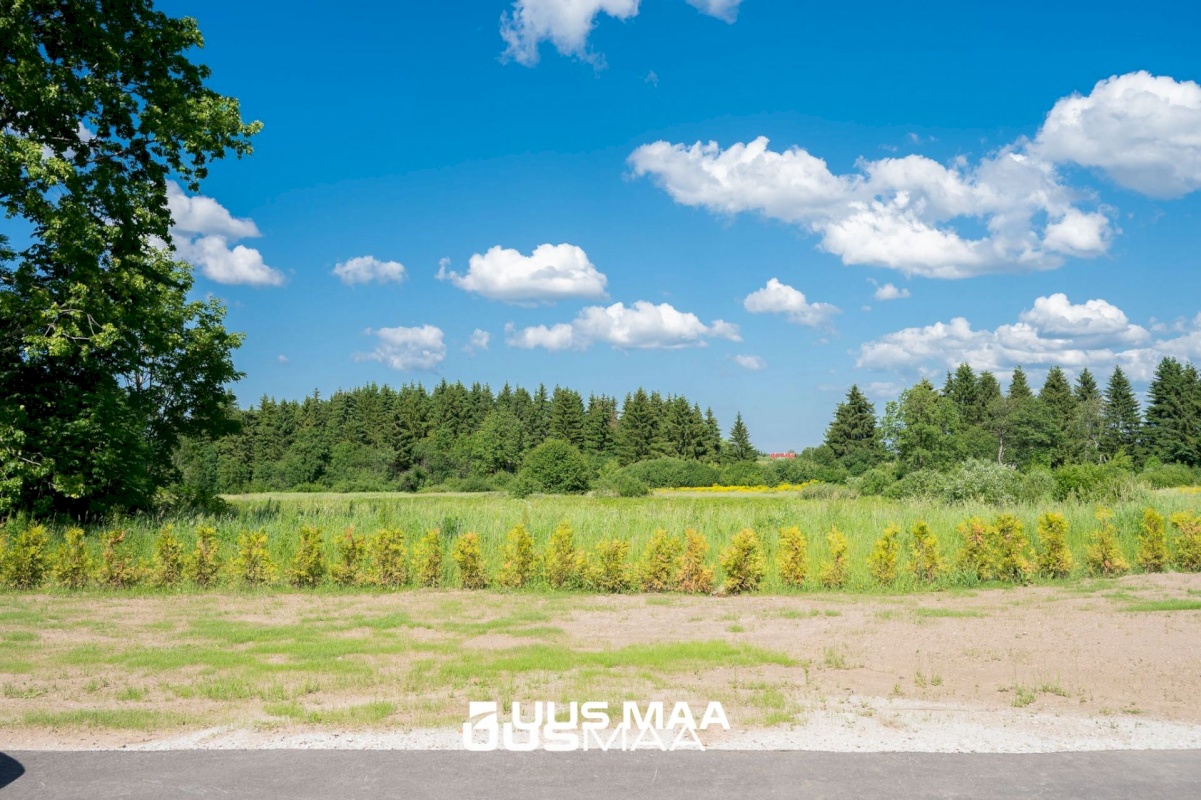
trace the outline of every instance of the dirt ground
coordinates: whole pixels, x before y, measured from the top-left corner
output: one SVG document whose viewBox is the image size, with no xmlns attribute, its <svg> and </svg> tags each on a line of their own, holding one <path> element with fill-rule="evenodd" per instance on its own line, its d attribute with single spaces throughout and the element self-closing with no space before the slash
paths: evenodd
<svg viewBox="0 0 1201 800">
<path fill-rule="evenodd" d="M 710 743 L 730 747 L 951 750 L 1092 749 L 1110 747 L 1201 747 L 1201 575 L 1170 574 L 1081 583 L 1062 587 L 1022 587 L 896 597 L 828 594 L 713 598 L 670 596 L 555 596 L 452 592 L 345 595 L 271 594 L 231 611 L 222 595 L 165 597 L 18 598 L 36 604 L 65 627 L 42 626 L 30 664 L 6 667 L 1 653 L 0 748 L 309 746 L 454 747 L 467 698 L 478 695 L 529 700 L 557 698 L 722 701 L 734 728 Z M 392 705 L 376 717 L 280 715 L 262 696 L 200 698 L 178 689 L 183 681 L 204 679 L 205 671 L 176 664 L 169 679 L 144 672 L 134 675 L 87 655 L 89 647 L 170 647 L 184 631 L 180 619 L 206 613 L 261 630 L 279 630 L 391 615 L 424 622 L 403 629 L 408 646 L 443 647 L 439 662 L 426 653 L 380 651 L 363 675 L 280 697 L 304 708 L 339 709 L 385 699 Z M 543 642 L 578 654 L 615 651 L 632 646 L 717 641 L 786 655 L 785 663 L 721 664 L 657 673 L 652 665 L 624 671 L 584 670 L 507 673 L 500 658 Z M 182 713 L 185 721 L 133 726 L 73 722 L 54 714 L 92 708 Z M 437 687 L 413 681 L 413 669 L 465 663 L 467 656 L 480 658 L 482 678 Z M 370 630 L 344 625 L 327 636 L 370 643 Z M 0 639 L 23 640 L 17 628 L 0 613 Z M 524 627 L 503 622 L 516 609 L 533 621 Z M 79 603 L 88 605 L 86 619 L 73 617 Z M 355 658 L 354 646 L 334 658 Z"/>
</svg>

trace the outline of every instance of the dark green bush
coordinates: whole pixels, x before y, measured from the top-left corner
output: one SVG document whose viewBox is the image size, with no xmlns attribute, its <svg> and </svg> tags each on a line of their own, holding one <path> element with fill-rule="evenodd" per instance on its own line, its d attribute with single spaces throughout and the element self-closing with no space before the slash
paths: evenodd
<svg viewBox="0 0 1201 800">
<path fill-rule="evenodd" d="M 1201 472 L 1182 464 L 1174 463 L 1165 465 L 1150 465 L 1141 473 L 1140 478 L 1155 488 L 1171 488 L 1201 484 Z"/>
<path fill-rule="evenodd" d="M 719 471 L 714 467 L 699 461 L 670 458 L 659 458 L 635 463 L 625 468 L 623 472 L 653 488 L 702 487 L 714 485 L 719 479 Z"/>
<path fill-rule="evenodd" d="M 724 466 L 721 470 L 718 481 L 723 486 L 756 486 L 766 484 L 773 476 L 769 476 L 769 470 L 754 462 L 738 462 Z"/>
<path fill-rule="evenodd" d="M 590 468 L 588 461 L 577 448 L 564 440 L 550 439 L 533 449 L 526 455 L 517 481 L 527 481 L 534 491 L 559 494 L 584 492 L 589 488 Z"/>
</svg>

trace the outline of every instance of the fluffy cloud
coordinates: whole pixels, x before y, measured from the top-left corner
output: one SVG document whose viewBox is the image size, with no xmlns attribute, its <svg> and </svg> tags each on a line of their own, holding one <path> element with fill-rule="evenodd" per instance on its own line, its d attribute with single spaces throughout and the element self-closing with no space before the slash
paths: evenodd
<svg viewBox="0 0 1201 800">
<path fill-rule="evenodd" d="M 639 9 L 639 0 L 516 0 L 511 11 L 502 14 L 500 33 L 507 46 L 502 57 L 530 67 L 537 64 L 539 59 L 538 49 L 541 42 L 549 41 L 561 55 L 575 57 L 598 66 L 603 65 L 603 57 L 588 50 L 587 39 L 595 24 L 596 18 L 601 13 L 623 20 L 637 16 Z"/>
<path fill-rule="evenodd" d="M 994 330 L 975 330 L 963 316 L 928 326 L 903 329 L 861 345 L 856 365 L 870 369 L 936 375 L 965 361 L 977 369 L 1006 373 L 1016 366 L 1040 369 L 1058 365 L 1071 369 L 1121 367 L 1134 377 L 1142 380 L 1150 376 L 1156 363 L 1165 356 L 1195 359 L 1201 355 L 1201 319 L 1194 322 L 1190 329 L 1173 338 L 1154 340 L 1148 330 L 1130 322 L 1123 311 L 1105 300 L 1096 299 L 1073 305 L 1063 293 L 1035 299 L 1033 307 L 1022 312 L 1017 323 L 1001 325 Z"/>
<path fill-rule="evenodd" d="M 816 235 L 820 247 L 849 264 L 875 265 L 932 278 L 962 278 L 981 274 L 1056 269 L 1069 257 L 1090 258 L 1107 253 L 1115 233 L 1109 209 L 1064 181 L 1059 166 L 1068 163 L 1100 168 L 1122 185 L 1156 197 L 1176 197 L 1201 187 L 1201 85 L 1137 72 L 1101 81 L 1087 97 L 1077 95 L 1057 101 L 1033 142 L 1022 138 L 972 163 L 961 157 L 946 165 L 921 155 L 879 159 L 860 159 L 854 172 L 834 174 L 823 159 L 799 147 L 773 151 L 765 137 L 723 148 L 714 142 L 687 144 L 658 141 L 638 147 L 628 159 L 634 176 L 649 176 L 678 203 L 725 215 L 750 212 L 803 227 Z"/>
<path fill-rule="evenodd" d="M 910 291 L 906 288 L 899 288 L 890 282 L 876 288 L 873 295 L 874 299 L 881 301 L 886 301 L 900 299 L 905 299 L 911 296 Z"/>
<path fill-rule="evenodd" d="M 761 357 L 754 355 L 744 355 L 740 354 L 732 357 L 732 360 L 739 366 L 752 371 L 759 371 L 766 368 L 766 361 Z"/>
<path fill-rule="evenodd" d="M 809 303 L 803 293 L 792 287 L 782 283 L 777 278 L 771 278 L 765 287 L 749 294 L 744 300 L 744 308 L 751 313 L 785 313 L 791 322 L 811 327 L 820 327 L 828 324 L 832 316 L 840 312 L 839 308 L 827 303 Z"/>
<path fill-rule="evenodd" d="M 374 281 L 378 283 L 397 282 L 403 281 L 406 276 L 406 269 L 401 263 L 394 261 L 382 261 L 370 255 L 354 258 L 338 263 L 332 272 L 346 285 L 364 284 Z"/>
<path fill-rule="evenodd" d="M 472 332 L 464 349 L 467 353 L 473 353 L 479 350 L 484 350 L 488 349 L 491 337 L 489 332 L 477 328 Z"/>
<path fill-rule="evenodd" d="M 285 282 L 284 275 L 279 271 L 266 265 L 260 251 L 240 244 L 231 247 L 231 242 L 239 239 L 258 237 L 260 233 L 253 220 L 233 217 L 228 210 L 211 198 L 203 196 L 189 196 L 173 181 L 167 185 L 168 205 L 173 221 L 171 230 L 172 238 L 178 256 L 198 267 L 207 278 L 223 284 L 239 284 L 255 286 L 280 286 Z"/>
<path fill-rule="evenodd" d="M 456 287 L 493 299 L 511 303 L 550 302 L 567 298 L 604 298 L 607 279 L 589 260 L 584 250 L 577 246 L 565 243 L 557 245 L 541 244 L 527 257 L 515 249 L 494 246 L 485 253 L 470 256 L 468 272 L 464 275 L 446 270 L 447 260 L 441 263 L 437 277 L 442 280 L 450 280 Z"/>
<path fill-rule="evenodd" d="M 540 347 L 548 350 L 585 349 L 595 342 L 606 343 L 618 349 L 674 349 L 693 346 L 705 346 L 708 339 L 717 338 L 741 341 L 737 326 L 719 319 L 706 326 L 695 314 L 679 311 L 667 303 L 657 305 L 644 301 L 637 301 L 628 307 L 619 302 L 606 307 L 598 306 L 587 307 L 569 324 L 542 325 L 518 329 L 511 324 L 506 326 L 506 343 L 514 347 L 529 349 Z"/>
<path fill-rule="evenodd" d="M 737 17 L 738 9 L 742 0 L 687 0 L 688 4 L 697 9 L 702 13 L 728 22 L 733 23 Z"/>
<path fill-rule="evenodd" d="M 1076 94 L 1059 100 L 1048 115 L 1034 142 L 1034 152 L 1052 161 L 1074 163 L 1103 170 L 1119 185 L 1156 198 L 1179 197 L 1201 187 L 1201 86 L 1191 81 L 1181 81 L 1140 71 L 1100 80 L 1087 96 Z"/>
<path fill-rule="evenodd" d="M 372 352 L 354 354 L 355 361 L 375 360 L 393 369 L 405 371 L 431 371 L 445 358 L 446 352 L 443 331 L 437 327 L 428 324 L 420 327 L 402 327 L 367 329 L 364 333 L 378 337 L 378 344 Z"/>
</svg>

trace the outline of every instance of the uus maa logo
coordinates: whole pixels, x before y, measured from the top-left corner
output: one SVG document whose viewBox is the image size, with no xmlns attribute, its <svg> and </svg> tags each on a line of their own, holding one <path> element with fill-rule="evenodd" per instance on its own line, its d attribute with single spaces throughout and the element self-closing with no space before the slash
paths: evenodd
<svg viewBox="0 0 1201 800">
<path fill-rule="evenodd" d="M 468 710 L 469 719 L 462 726 L 463 745 L 468 751 L 482 752 L 498 750 L 567 752 L 579 750 L 626 751 L 653 749 L 668 751 L 680 749 L 705 750 L 698 733 L 713 726 L 729 731 L 730 725 L 720 702 L 710 702 L 698 717 L 687 702 L 674 702 L 669 711 L 663 701 L 650 702 L 643 706 L 631 701 L 623 702 L 619 712 L 610 713 L 608 702 L 558 703 L 550 702 L 512 703 L 508 711 L 508 718 L 503 720 L 499 703 L 471 701 Z"/>
</svg>

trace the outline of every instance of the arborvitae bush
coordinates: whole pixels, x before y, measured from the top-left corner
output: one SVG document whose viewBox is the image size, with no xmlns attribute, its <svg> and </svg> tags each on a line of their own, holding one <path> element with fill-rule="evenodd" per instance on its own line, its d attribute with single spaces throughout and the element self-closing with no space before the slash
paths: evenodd
<svg viewBox="0 0 1201 800">
<path fill-rule="evenodd" d="M 219 574 L 221 566 L 221 560 L 216 529 L 210 526 L 199 526 L 196 531 L 196 543 L 187 565 L 187 576 L 200 587 L 208 587 L 215 583 Z"/>
<path fill-rule="evenodd" d="M 827 537 L 830 554 L 830 559 L 822 564 L 819 575 L 819 579 L 822 585 L 828 588 L 839 588 L 844 587 L 849 577 L 848 542 L 845 535 L 836 528 L 832 528 Z"/>
<path fill-rule="evenodd" d="M 891 585 L 896 579 L 898 574 L 898 558 L 900 547 L 899 537 L 901 530 L 898 525 L 889 525 L 875 542 L 868 558 L 868 565 L 869 571 L 874 581 L 883 586 Z"/>
<path fill-rule="evenodd" d="M 48 565 L 48 533 L 43 525 L 32 525 L 23 529 L 4 546 L 0 547 L 0 582 L 17 589 L 27 589 L 39 587 L 45 581 Z"/>
<path fill-rule="evenodd" d="M 721 553 L 719 562 L 725 574 L 723 588 L 727 594 L 741 594 L 755 591 L 761 582 L 765 571 L 765 559 L 761 543 L 756 533 L 750 529 L 743 529 L 734 535 L 728 547 Z"/>
<path fill-rule="evenodd" d="M 786 585 L 796 587 L 802 586 L 808 575 L 808 563 L 807 540 L 798 526 L 779 529 L 779 547 L 777 555 L 777 568 L 782 582 Z"/>
<path fill-rule="evenodd" d="M 66 531 L 63 542 L 57 550 L 55 561 L 54 576 L 59 585 L 71 589 L 80 589 L 86 587 L 92 575 L 92 560 L 86 544 L 84 531 L 77 527 Z"/>
<path fill-rule="evenodd" d="M 369 546 L 369 581 L 374 585 L 386 588 L 397 588 L 405 585 L 409 579 L 408 556 L 403 530 L 395 529 L 380 529 L 372 539 Z"/>
<path fill-rule="evenodd" d="M 1140 567 L 1147 572 L 1162 572 L 1168 567 L 1169 556 L 1164 518 L 1153 509 L 1147 508 L 1144 512 L 1142 525 L 1139 536 L 1137 558 Z"/>
<path fill-rule="evenodd" d="M 1177 530 L 1179 535 L 1176 542 L 1177 556 L 1177 563 L 1181 570 L 1195 572 L 1201 571 L 1201 515 L 1193 515 L 1187 512 L 1178 512 L 1171 517 L 1171 523 Z"/>
<path fill-rule="evenodd" d="M 268 552 L 268 537 L 264 530 L 252 531 L 244 530 L 237 540 L 237 556 L 234 566 L 237 576 L 245 585 L 256 586 L 273 582 L 277 570 Z"/>
<path fill-rule="evenodd" d="M 1106 509 L 1101 509 L 1096 513 L 1101 526 L 1094 534 L 1093 544 L 1086 549 L 1086 564 L 1091 574 L 1108 576 L 1121 575 L 1128 571 L 1129 567 L 1121 552 L 1114 527 L 1111 522 L 1111 513 Z"/>
<path fill-rule="evenodd" d="M 926 583 L 932 583 L 941 575 L 943 564 L 937 540 L 924 521 L 919 521 L 911 528 L 911 540 L 910 567 L 911 572 L 918 581 Z"/>
<path fill-rule="evenodd" d="M 646 592 L 666 592 L 674 589 L 680 566 L 683 544 L 678 537 L 670 535 L 663 529 L 655 531 L 645 550 L 638 570 L 641 589 Z"/>
<path fill-rule="evenodd" d="M 533 538 L 523 524 L 517 524 L 508 532 L 503 553 L 503 564 L 498 579 L 500 585 L 509 588 L 521 588 L 526 586 L 532 576 L 535 558 Z"/>
<path fill-rule="evenodd" d="M 681 592 L 693 594 L 707 594 L 713 591 L 714 583 L 714 568 L 704 566 L 709 547 L 708 543 L 704 536 L 694 529 L 686 529 L 685 534 L 685 543 L 675 587 Z"/>
<path fill-rule="evenodd" d="M 458 537 L 452 549 L 452 558 L 458 567 L 461 587 L 470 590 L 487 588 L 488 580 L 483 560 L 478 533 L 468 532 Z"/>
<path fill-rule="evenodd" d="M 598 542 L 587 565 L 587 582 L 590 587 L 598 592 L 617 593 L 629 591 L 632 584 L 629 567 L 626 562 L 629 546 L 627 541 L 616 539 Z"/>
<path fill-rule="evenodd" d="M 577 579 L 578 561 L 572 529 L 567 522 L 562 522 L 556 528 L 549 540 L 544 560 L 546 581 L 551 587 L 557 589 L 569 587 Z"/>
<path fill-rule="evenodd" d="M 956 568 L 963 573 L 971 575 L 978 580 L 989 580 L 992 576 L 991 544 L 995 537 L 995 533 L 989 523 L 978 517 L 972 517 L 960 524 L 957 529 L 962 541 L 956 560 Z"/>
<path fill-rule="evenodd" d="M 1020 520 L 1012 514 L 1003 514 L 998 517 L 992 526 L 995 536 L 992 548 L 992 572 L 997 579 L 1004 581 L 1023 583 L 1027 581 L 1033 569 L 1029 556 L 1029 543 Z"/>
<path fill-rule="evenodd" d="M 337 559 L 330 567 L 330 575 L 334 582 L 341 586 L 353 586 L 359 584 L 362 580 L 362 564 L 365 548 L 365 544 L 362 538 L 355 535 L 354 529 L 351 527 L 346 529 L 343 535 L 336 543 L 336 551 Z"/>
<path fill-rule="evenodd" d="M 172 525 L 166 525 L 160 531 L 155 543 L 155 550 L 152 577 L 154 584 L 161 587 L 169 587 L 178 585 L 182 581 L 184 574 L 184 556 L 182 547 L 175 535 Z"/>
<path fill-rule="evenodd" d="M 1073 557 L 1066 540 L 1068 525 L 1064 515 L 1056 513 L 1045 513 L 1039 517 L 1037 527 L 1041 548 L 1038 560 L 1039 571 L 1044 576 L 1054 578 L 1067 577 L 1072 571 L 1074 564 Z"/>
<path fill-rule="evenodd" d="M 124 588 L 137 584 L 141 577 L 141 572 L 126 542 L 126 530 L 110 530 L 103 535 L 103 545 L 101 561 L 97 578 L 100 585 L 115 588 Z"/>
<path fill-rule="evenodd" d="M 442 568 L 443 550 L 440 532 L 437 528 L 427 531 L 413 548 L 414 568 L 414 575 L 417 585 L 421 587 L 434 588 L 440 586 Z"/>
<path fill-rule="evenodd" d="M 328 570 L 324 549 L 322 532 L 320 528 L 305 525 L 301 527 L 297 546 L 288 573 L 289 582 L 296 587 L 312 588 L 320 585 L 324 579 Z M 264 535 L 264 548 L 266 539 Z"/>
</svg>

